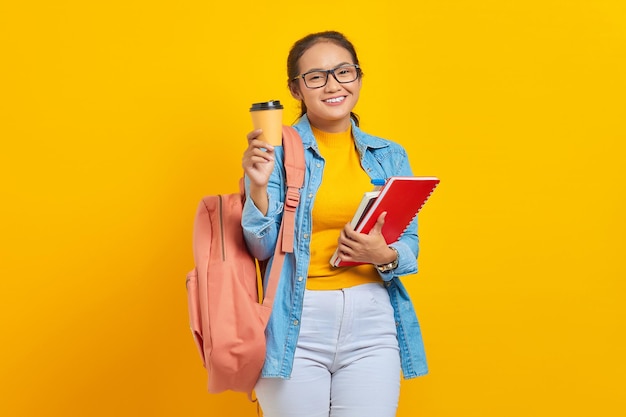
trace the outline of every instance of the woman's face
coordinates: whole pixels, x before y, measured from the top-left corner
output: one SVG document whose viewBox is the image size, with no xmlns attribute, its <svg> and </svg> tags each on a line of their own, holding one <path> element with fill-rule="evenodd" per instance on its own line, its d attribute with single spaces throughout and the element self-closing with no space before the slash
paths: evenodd
<svg viewBox="0 0 626 417">
<path fill-rule="evenodd" d="M 311 124 L 320 130 L 333 133 L 346 131 L 350 124 L 350 114 L 358 100 L 361 87 L 361 77 L 350 83 L 340 83 L 329 73 L 325 87 L 313 89 L 307 87 L 300 76 L 292 85 L 291 92 L 294 98 L 304 101 L 307 108 L 307 115 Z M 298 66 L 301 75 L 313 70 L 327 70 L 354 63 L 349 51 L 342 47 L 330 42 L 319 42 L 308 49 L 299 59 Z"/>
</svg>

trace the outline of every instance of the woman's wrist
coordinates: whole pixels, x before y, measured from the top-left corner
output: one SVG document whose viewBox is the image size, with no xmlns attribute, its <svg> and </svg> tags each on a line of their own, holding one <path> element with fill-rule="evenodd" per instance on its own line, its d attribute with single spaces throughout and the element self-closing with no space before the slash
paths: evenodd
<svg viewBox="0 0 626 417">
<path fill-rule="evenodd" d="M 384 272 L 392 270 L 397 268 L 399 261 L 399 255 L 398 250 L 390 246 L 388 246 L 390 256 L 387 256 L 388 261 L 375 265 L 379 271 Z"/>
<path fill-rule="evenodd" d="M 249 191 L 249 196 L 252 200 L 260 212 L 265 216 L 267 213 L 269 206 L 269 199 L 267 191 L 267 186 L 257 186 L 251 185 Z"/>
</svg>

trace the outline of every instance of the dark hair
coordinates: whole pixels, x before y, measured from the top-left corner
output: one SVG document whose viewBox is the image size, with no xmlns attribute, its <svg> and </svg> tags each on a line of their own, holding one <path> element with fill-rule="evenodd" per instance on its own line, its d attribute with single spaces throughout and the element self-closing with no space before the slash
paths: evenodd
<svg viewBox="0 0 626 417">
<path fill-rule="evenodd" d="M 288 55 L 287 62 L 288 86 L 291 87 L 291 83 L 295 82 L 295 78 L 301 73 L 298 64 L 299 60 L 306 51 L 317 43 L 324 42 L 330 42 L 344 48 L 350 53 L 355 64 L 359 65 L 359 62 L 356 51 L 353 45 L 343 34 L 336 31 L 325 31 L 308 35 L 294 43 Z M 350 116 L 357 126 L 359 126 L 359 116 L 352 111 Z M 304 115 L 307 111 L 304 101 L 301 101 L 301 111 L 300 116 Z M 364 76 L 361 72 L 360 77 Z"/>
</svg>

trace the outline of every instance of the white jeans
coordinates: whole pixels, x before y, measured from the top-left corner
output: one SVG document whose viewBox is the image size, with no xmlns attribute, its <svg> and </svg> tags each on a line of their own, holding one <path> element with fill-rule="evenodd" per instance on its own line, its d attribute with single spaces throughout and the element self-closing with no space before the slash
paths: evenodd
<svg viewBox="0 0 626 417">
<path fill-rule="evenodd" d="M 257 384 L 255 390 L 265 417 L 392 417 L 396 415 L 400 388 L 400 358 L 393 311 L 387 291 L 381 284 L 366 284 L 342 290 L 330 291 L 305 291 L 301 326 L 291 378 L 287 380 L 275 378 L 261 378 Z"/>
</svg>

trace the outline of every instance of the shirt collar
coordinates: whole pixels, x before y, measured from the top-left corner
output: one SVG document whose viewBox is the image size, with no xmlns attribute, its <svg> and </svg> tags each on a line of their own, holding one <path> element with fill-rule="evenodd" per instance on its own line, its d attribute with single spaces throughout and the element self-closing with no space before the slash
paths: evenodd
<svg viewBox="0 0 626 417">
<path fill-rule="evenodd" d="M 381 138 L 376 137 L 366 133 L 359 129 L 353 120 L 351 120 L 352 126 L 352 132 L 356 146 L 362 156 L 369 147 L 375 149 L 387 147 L 389 146 L 389 142 Z M 305 149 L 309 148 L 313 148 L 317 150 L 317 145 L 313 134 L 311 128 L 309 120 L 306 114 L 301 116 L 294 126 L 300 135 Z"/>
</svg>

